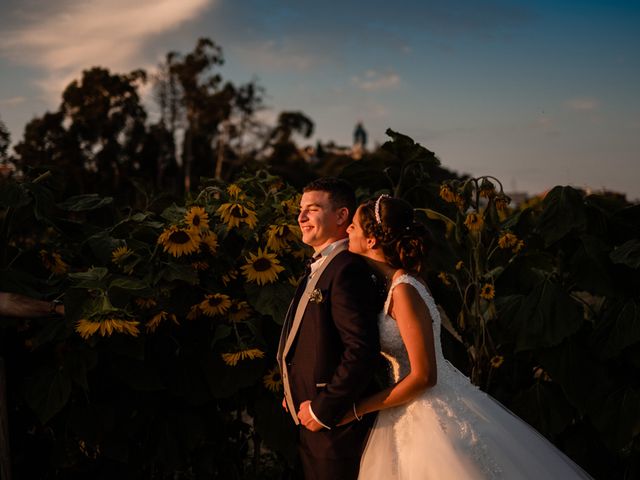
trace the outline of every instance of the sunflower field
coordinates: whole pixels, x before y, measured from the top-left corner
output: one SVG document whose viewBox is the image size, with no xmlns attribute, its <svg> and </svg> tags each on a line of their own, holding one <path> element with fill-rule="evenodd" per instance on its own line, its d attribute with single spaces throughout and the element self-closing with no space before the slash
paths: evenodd
<svg viewBox="0 0 640 480">
<path fill-rule="evenodd" d="M 309 252 L 301 242 L 296 219 L 300 192 L 266 170 L 246 170 L 229 182 L 203 179 L 199 191 L 183 199 L 147 194 L 134 207 L 117 208 L 112 198 L 91 194 L 59 198 L 58 178 L 46 172 L 21 181 L 0 179 L 0 292 L 15 292 L 34 298 L 64 301 L 65 315 L 26 319 L 0 316 L 0 355 L 6 369 L 11 461 L 15 478 L 234 479 L 293 478 L 295 427 L 281 407 L 282 391 L 275 356 L 282 321 Z M 389 130 L 390 140 L 379 151 L 331 171 L 354 184 L 360 201 L 385 192 L 408 200 L 433 234 L 433 246 L 425 276 L 444 314 L 442 342 L 446 356 L 476 383 L 532 425 L 596 478 L 623 479 L 640 477 L 640 206 L 613 194 L 588 194 L 570 186 L 559 186 L 516 207 L 494 177 L 445 177 L 434 154 L 407 137 Z"/>
</svg>

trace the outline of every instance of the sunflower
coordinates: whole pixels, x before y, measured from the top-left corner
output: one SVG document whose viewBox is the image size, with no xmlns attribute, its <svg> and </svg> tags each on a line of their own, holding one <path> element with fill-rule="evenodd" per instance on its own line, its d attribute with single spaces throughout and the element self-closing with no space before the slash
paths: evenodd
<svg viewBox="0 0 640 480">
<path fill-rule="evenodd" d="M 45 267 L 55 275 L 60 275 L 64 274 L 68 271 L 69 267 L 62 259 L 61 255 L 55 251 L 50 253 L 45 250 L 41 250 L 40 253 L 41 259 Z"/>
<path fill-rule="evenodd" d="M 194 229 L 196 232 L 201 231 L 205 231 L 209 229 L 208 214 L 202 207 L 198 206 L 192 206 L 188 211 L 185 216 L 184 221 L 187 223 L 188 227 Z"/>
<path fill-rule="evenodd" d="M 187 229 L 183 229 L 176 226 L 171 226 L 163 231 L 159 237 L 157 243 L 162 245 L 165 252 L 167 252 L 176 257 L 179 257 L 184 254 L 190 254 L 195 252 L 198 250 L 200 243 L 200 238 L 196 233 Z"/>
<path fill-rule="evenodd" d="M 498 368 L 502 365 L 504 361 L 504 357 L 500 355 L 496 355 L 491 358 L 490 363 L 491 368 L 497 369 Z"/>
<path fill-rule="evenodd" d="M 482 182 L 480 186 L 480 190 L 479 193 L 480 197 L 483 197 L 488 199 L 494 196 L 495 196 L 495 187 L 492 182 L 485 178 Z"/>
<path fill-rule="evenodd" d="M 157 328 L 163 321 L 168 320 L 172 321 L 174 324 L 179 325 L 179 323 L 175 315 L 171 313 L 164 311 L 160 311 L 146 324 L 146 328 L 147 332 L 153 333 Z"/>
<path fill-rule="evenodd" d="M 233 300 L 229 309 L 227 313 L 229 320 L 233 322 L 237 322 L 245 320 L 251 316 L 251 309 L 248 303 L 244 301 Z"/>
<path fill-rule="evenodd" d="M 257 216 L 255 211 L 251 209 L 254 206 L 248 202 L 248 206 L 235 202 L 233 203 L 225 203 L 218 208 L 216 212 L 220 217 L 224 223 L 226 223 L 229 228 L 238 227 L 242 221 L 247 224 L 251 229 L 255 228 L 257 221 Z"/>
<path fill-rule="evenodd" d="M 234 269 L 230 270 L 226 274 L 222 275 L 221 279 L 225 287 L 226 286 L 233 280 L 236 280 L 238 276 L 238 271 Z"/>
<path fill-rule="evenodd" d="M 199 309 L 206 315 L 211 317 L 224 314 L 231 306 L 231 302 L 230 297 L 224 294 L 215 293 L 207 295 L 203 301 L 199 305 Z"/>
<path fill-rule="evenodd" d="M 270 253 L 265 249 L 264 251 L 259 248 L 257 254 L 249 253 L 250 257 L 246 259 L 248 263 L 240 268 L 248 281 L 254 281 L 259 285 L 275 282 L 278 277 L 278 273 L 284 270 L 277 259 L 275 253 Z"/>
<path fill-rule="evenodd" d="M 455 268 L 458 272 L 459 271 L 464 267 L 464 262 L 461 260 L 456 263 Z"/>
<path fill-rule="evenodd" d="M 257 348 L 253 348 L 237 351 L 238 352 L 221 353 L 222 358 L 225 364 L 232 366 L 236 366 L 240 360 L 248 359 L 252 360 L 256 358 L 264 358 L 264 352 Z"/>
<path fill-rule="evenodd" d="M 128 257 L 133 253 L 127 246 L 122 246 L 113 250 L 111 256 L 112 262 L 117 264 L 120 263 Z"/>
<path fill-rule="evenodd" d="M 456 198 L 456 194 L 454 192 L 448 184 L 441 184 L 439 194 L 442 199 L 449 203 L 451 203 L 455 202 Z"/>
<path fill-rule="evenodd" d="M 137 306 L 143 309 L 149 309 L 155 307 L 157 303 L 155 299 L 151 298 L 136 298 L 134 301 Z"/>
<path fill-rule="evenodd" d="M 266 388 L 272 392 L 276 393 L 281 390 L 283 384 L 281 375 L 278 367 L 274 367 L 268 371 L 266 375 L 263 376 L 263 383 Z"/>
<path fill-rule="evenodd" d="M 290 242 L 294 242 L 300 238 L 300 227 L 295 225 L 282 224 L 284 225 L 270 225 L 267 231 L 267 248 L 277 252 L 287 246 Z"/>
<path fill-rule="evenodd" d="M 472 232 L 478 232 L 482 230 L 484 223 L 482 216 L 478 213 L 469 213 L 466 217 L 464 223 L 467 228 Z"/>
<path fill-rule="evenodd" d="M 299 282 L 300 281 L 293 276 L 289 276 L 287 280 L 290 285 L 294 287 L 297 287 Z"/>
<path fill-rule="evenodd" d="M 209 264 L 207 262 L 201 261 L 196 261 L 191 264 L 191 265 L 195 270 L 199 271 L 203 271 L 208 269 L 209 268 Z"/>
<path fill-rule="evenodd" d="M 210 254 L 214 255 L 216 253 L 218 246 L 218 236 L 214 233 L 209 231 L 203 234 L 201 234 L 201 238 L 202 244 L 208 248 Z"/>
<path fill-rule="evenodd" d="M 104 337 L 109 336 L 115 332 L 127 334 L 136 337 L 140 334 L 138 328 L 139 322 L 135 321 L 116 318 L 102 318 L 98 320 L 81 319 L 76 324 L 75 330 L 85 340 L 97 333 Z"/>
<path fill-rule="evenodd" d="M 487 283 L 482 286 L 480 293 L 480 297 L 481 297 L 487 300 L 492 300 L 495 296 L 495 289 L 493 285 L 489 283 Z"/>
<path fill-rule="evenodd" d="M 187 320 L 194 320 L 200 317 L 202 313 L 199 304 L 198 304 L 191 306 L 189 312 L 186 317 Z"/>
<path fill-rule="evenodd" d="M 230 184 L 227 188 L 227 192 L 231 198 L 236 199 L 243 199 L 246 197 L 245 196 L 241 188 L 236 184 Z"/>
<path fill-rule="evenodd" d="M 280 205 L 285 215 L 297 216 L 298 212 L 299 212 L 300 206 L 299 207 L 301 196 L 297 195 L 292 198 L 282 201 Z"/>
<path fill-rule="evenodd" d="M 438 275 L 438 277 L 442 282 L 445 286 L 451 286 L 451 282 L 450 282 L 448 274 L 444 272 L 440 272 Z"/>
<path fill-rule="evenodd" d="M 505 249 L 513 247 L 517 245 L 518 241 L 518 240 L 517 236 L 511 233 L 508 232 L 499 237 L 498 244 L 501 249 Z"/>
<path fill-rule="evenodd" d="M 517 254 L 518 253 L 524 248 L 525 243 L 523 240 L 519 240 L 515 246 L 512 251 Z"/>
<path fill-rule="evenodd" d="M 510 199 L 506 195 L 502 194 L 496 197 L 494 202 L 497 210 L 503 213 L 507 211 L 508 204 L 510 203 Z"/>
</svg>

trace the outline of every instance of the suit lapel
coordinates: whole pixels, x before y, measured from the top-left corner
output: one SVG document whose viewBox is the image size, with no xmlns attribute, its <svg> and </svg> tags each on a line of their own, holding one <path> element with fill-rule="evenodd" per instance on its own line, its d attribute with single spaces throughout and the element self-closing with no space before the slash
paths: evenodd
<svg viewBox="0 0 640 480">
<path fill-rule="evenodd" d="M 287 336 L 284 347 L 282 351 L 282 359 L 285 359 L 297 334 L 309 300 L 309 293 L 313 291 L 320 277 L 329 264 L 336 255 L 347 248 L 346 242 L 335 248 L 331 254 L 326 258 L 321 266 L 317 269 L 312 278 L 308 280 L 306 287 L 299 301 L 297 306 L 293 305 L 293 301 L 289 308 L 296 308 L 291 328 Z"/>
</svg>

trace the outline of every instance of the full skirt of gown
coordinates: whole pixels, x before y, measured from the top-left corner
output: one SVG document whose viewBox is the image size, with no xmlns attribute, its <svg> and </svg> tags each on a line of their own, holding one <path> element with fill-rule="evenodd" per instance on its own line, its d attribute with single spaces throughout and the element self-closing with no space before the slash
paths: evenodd
<svg viewBox="0 0 640 480">
<path fill-rule="evenodd" d="M 436 341 L 436 356 L 438 372 L 438 384 L 407 404 L 380 411 L 362 457 L 359 480 L 407 480 L 546 479 L 579 479 L 591 477 L 533 428 L 474 385 L 459 371 L 444 358 L 438 341 Z M 432 297 L 423 285 L 412 276 L 402 275 L 391 285 L 387 302 L 379 321 L 382 352 L 392 365 L 391 380 L 397 382 L 409 372 L 409 364 L 405 348 L 395 320 L 387 314 L 392 289 L 399 283 L 409 283 L 417 289 L 428 308 L 433 319 L 434 339 L 439 339 L 440 317 Z"/>
</svg>

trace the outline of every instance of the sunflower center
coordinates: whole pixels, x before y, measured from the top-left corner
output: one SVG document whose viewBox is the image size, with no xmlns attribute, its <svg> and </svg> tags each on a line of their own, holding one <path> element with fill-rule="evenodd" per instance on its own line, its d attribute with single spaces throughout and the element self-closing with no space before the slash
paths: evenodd
<svg viewBox="0 0 640 480">
<path fill-rule="evenodd" d="M 191 238 L 186 232 L 182 231 L 176 231 L 171 234 L 169 238 L 169 241 L 174 244 L 186 244 L 190 242 Z"/>
<path fill-rule="evenodd" d="M 273 374 L 272 379 L 275 382 L 280 382 L 281 380 L 281 374 L 278 372 L 277 372 Z"/>
<path fill-rule="evenodd" d="M 208 299 L 208 302 L 211 307 L 215 307 L 221 304 L 222 300 L 222 299 L 217 297 L 213 297 Z"/>
<path fill-rule="evenodd" d="M 248 216 L 247 215 L 242 206 L 238 204 L 236 204 L 231 207 L 230 211 L 230 215 L 237 218 L 245 218 Z"/>
<path fill-rule="evenodd" d="M 199 226 L 201 222 L 200 217 L 197 215 L 196 214 L 193 218 L 192 223 L 195 226 Z"/>
<path fill-rule="evenodd" d="M 270 269 L 272 265 L 270 260 L 266 258 L 259 258 L 253 263 L 253 267 L 257 272 L 261 272 L 266 271 Z"/>
</svg>

